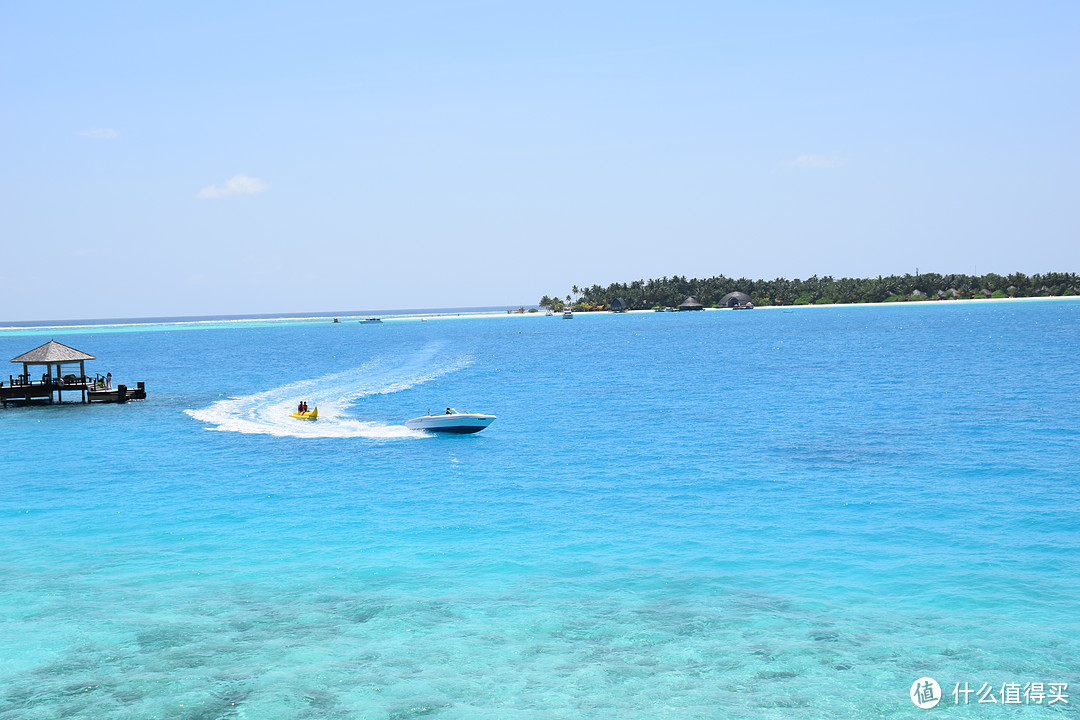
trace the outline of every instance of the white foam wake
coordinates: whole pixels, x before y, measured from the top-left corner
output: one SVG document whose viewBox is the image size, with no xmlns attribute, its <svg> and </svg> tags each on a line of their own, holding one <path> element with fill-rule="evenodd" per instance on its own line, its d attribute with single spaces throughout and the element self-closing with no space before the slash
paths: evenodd
<svg viewBox="0 0 1080 720">
<path fill-rule="evenodd" d="M 378 358 L 356 368 L 318 378 L 298 381 L 250 395 L 217 401 L 203 409 L 187 409 L 185 413 L 219 431 L 313 438 L 340 437 L 358 437 L 382 439 L 427 437 L 424 433 L 412 431 L 393 419 L 379 420 L 350 418 L 349 405 L 366 396 L 400 392 L 465 367 L 470 361 L 462 356 L 432 365 L 435 349 L 429 348 L 403 363 L 389 358 Z M 319 407 L 318 421 L 303 421 L 289 417 L 301 398 L 312 408 Z M 402 412 L 400 421 L 417 414 L 412 408 Z"/>
</svg>

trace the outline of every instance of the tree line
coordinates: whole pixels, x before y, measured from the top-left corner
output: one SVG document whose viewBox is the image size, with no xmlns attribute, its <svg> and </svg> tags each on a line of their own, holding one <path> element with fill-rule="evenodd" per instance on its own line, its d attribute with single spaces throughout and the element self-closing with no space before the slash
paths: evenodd
<svg viewBox="0 0 1080 720">
<path fill-rule="evenodd" d="M 538 305 L 558 312 L 568 303 L 577 311 L 610 309 L 612 301 L 618 298 L 624 301 L 628 309 L 647 309 L 678 306 L 690 295 L 706 307 L 720 307 L 721 298 L 736 290 L 748 295 L 757 306 L 887 302 L 931 301 L 953 299 L 1057 296 L 1072 296 L 1080 293 L 1080 277 L 1075 273 L 1052 273 L 1028 275 L 1019 272 L 1008 275 L 989 274 L 977 275 L 924 273 L 858 278 L 811 277 L 805 280 L 779 278 L 771 280 L 734 279 L 722 275 L 703 279 L 678 276 L 611 284 L 607 286 L 573 286 L 566 298 L 543 296 Z"/>
</svg>

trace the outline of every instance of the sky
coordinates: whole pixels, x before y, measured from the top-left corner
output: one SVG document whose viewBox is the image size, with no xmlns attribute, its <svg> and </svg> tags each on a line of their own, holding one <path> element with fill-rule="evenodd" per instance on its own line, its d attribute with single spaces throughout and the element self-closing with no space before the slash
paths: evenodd
<svg viewBox="0 0 1080 720">
<path fill-rule="evenodd" d="M 588 2 L 204 2 L 182 2 L 5 3 L 0 15 L 0 320 L 181 316 L 536 304 L 542 294 L 564 296 L 572 287 L 674 275 L 762 278 L 926 273 L 1080 272 L 1080 41 L 1080 2 Z"/>
</svg>

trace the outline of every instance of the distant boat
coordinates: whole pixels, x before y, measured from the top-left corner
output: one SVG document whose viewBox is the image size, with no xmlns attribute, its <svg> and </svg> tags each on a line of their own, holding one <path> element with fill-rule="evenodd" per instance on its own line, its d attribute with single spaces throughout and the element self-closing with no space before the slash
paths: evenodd
<svg viewBox="0 0 1080 720">
<path fill-rule="evenodd" d="M 545 316 L 553 316 L 553 312 L 549 309 L 548 309 L 545 314 Z"/>
<path fill-rule="evenodd" d="M 409 420 L 404 424 L 408 429 L 422 431 L 441 433 L 464 434 L 470 434 L 480 432 L 493 422 L 496 416 L 492 415 L 464 412 L 460 412 L 452 408 L 447 408 L 445 413 L 437 415 L 426 415 Z"/>
<path fill-rule="evenodd" d="M 564 309 L 561 316 L 565 319 L 573 319 L 573 312 L 571 307 L 568 305 L 564 307 Z"/>
<path fill-rule="evenodd" d="M 382 324 L 383 321 L 377 317 L 372 317 L 370 318 L 366 318 L 360 321 L 359 320 L 360 324 Z"/>
<path fill-rule="evenodd" d="M 318 409 L 316 406 L 313 410 L 306 412 L 294 412 L 289 416 L 295 419 L 308 420 L 318 420 Z"/>
</svg>

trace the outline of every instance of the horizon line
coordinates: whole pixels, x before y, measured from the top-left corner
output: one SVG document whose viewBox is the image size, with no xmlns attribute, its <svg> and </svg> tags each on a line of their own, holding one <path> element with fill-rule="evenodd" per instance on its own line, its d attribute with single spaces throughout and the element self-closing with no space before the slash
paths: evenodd
<svg viewBox="0 0 1080 720">
<path fill-rule="evenodd" d="M 208 322 L 232 320 L 299 320 L 341 317 L 358 317 L 366 315 L 405 315 L 430 313 L 477 312 L 510 310 L 522 307 L 527 308 L 540 307 L 534 304 L 522 304 L 518 303 L 487 306 L 463 306 L 432 308 L 369 309 L 340 311 L 303 311 L 272 313 L 234 313 L 195 315 L 167 315 L 85 318 L 63 318 L 28 320 L 0 320 L 0 329 L 26 329 L 56 327 L 72 327 L 93 325 L 179 323 L 186 322 Z"/>
</svg>

